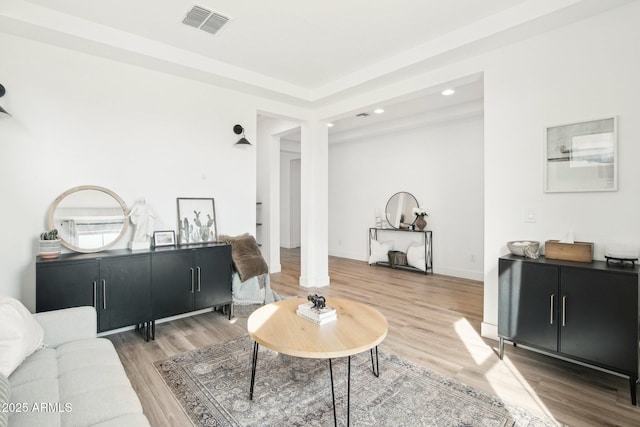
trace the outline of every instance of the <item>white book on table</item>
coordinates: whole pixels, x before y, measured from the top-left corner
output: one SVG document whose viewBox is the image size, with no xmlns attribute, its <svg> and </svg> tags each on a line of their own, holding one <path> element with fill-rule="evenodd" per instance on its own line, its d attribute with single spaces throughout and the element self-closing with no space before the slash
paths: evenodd
<svg viewBox="0 0 640 427">
<path fill-rule="evenodd" d="M 313 303 L 308 303 L 300 304 L 298 307 L 298 311 L 303 312 L 311 318 L 316 319 L 320 319 L 329 318 L 336 315 L 336 311 L 333 307 L 327 306 L 321 309 L 313 308 Z"/>
<path fill-rule="evenodd" d="M 298 316 L 299 316 L 305 319 L 320 325 L 331 322 L 337 319 L 337 314 L 336 316 L 335 311 L 331 316 L 320 318 L 316 318 L 308 315 L 308 313 L 304 311 L 298 310 L 296 312 Z"/>
</svg>

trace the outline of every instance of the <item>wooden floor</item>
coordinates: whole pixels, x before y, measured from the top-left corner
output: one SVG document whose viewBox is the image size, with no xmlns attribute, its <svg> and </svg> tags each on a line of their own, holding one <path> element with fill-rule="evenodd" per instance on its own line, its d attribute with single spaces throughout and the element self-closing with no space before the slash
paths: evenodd
<svg viewBox="0 0 640 427">
<path fill-rule="evenodd" d="M 299 287 L 299 251 L 282 249 L 282 272 L 271 275 L 272 287 L 278 294 L 305 296 L 310 293 L 353 299 L 375 306 L 388 318 L 389 334 L 379 348 L 392 352 L 427 368 L 498 396 L 504 400 L 540 413 L 545 413 L 561 423 L 573 426 L 640 426 L 640 409 L 630 405 L 628 379 L 510 346 L 506 347 L 504 361 L 497 358 L 497 342 L 479 337 L 483 300 L 483 283 L 439 275 L 426 275 L 378 266 L 370 266 L 363 262 L 333 257 L 329 261 L 331 283 L 330 287 L 309 289 Z M 146 342 L 132 331 L 110 335 L 152 426 L 187 426 L 191 424 L 153 367 L 152 363 L 182 352 L 236 338 L 246 333 L 246 318 L 228 319 L 217 311 L 168 322 L 156 324 L 156 341 Z"/>
</svg>

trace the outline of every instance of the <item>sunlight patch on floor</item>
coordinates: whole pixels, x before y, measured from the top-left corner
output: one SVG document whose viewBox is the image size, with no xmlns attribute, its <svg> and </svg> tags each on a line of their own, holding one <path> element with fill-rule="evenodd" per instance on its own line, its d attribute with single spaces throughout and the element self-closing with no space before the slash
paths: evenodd
<svg viewBox="0 0 640 427">
<path fill-rule="evenodd" d="M 536 392 L 509 359 L 507 355 L 504 355 L 503 360 L 499 360 L 486 372 L 485 377 L 494 390 L 496 395 L 505 401 L 521 405 L 525 405 L 531 408 L 539 411 L 551 420 L 555 420 L 551 412 L 539 397 Z M 514 387 L 519 389 L 518 397 L 515 401 Z M 515 382 L 518 386 L 513 386 Z"/>
<path fill-rule="evenodd" d="M 465 317 L 454 322 L 454 328 L 462 343 L 466 346 L 467 350 L 477 365 L 482 365 L 490 357 L 495 355 L 492 349 L 488 347 Z"/>
<path fill-rule="evenodd" d="M 505 354 L 501 361 L 492 347 L 486 344 L 466 318 L 461 318 L 454 323 L 454 329 L 470 355 L 478 366 L 486 365 L 484 376 L 496 395 L 505 402 L 520 406 L 525 406 L 531 409 L 536 410 L 549 419 L 555 421 L 554 417 L 539 397 L 535 391 Z"/>
</svg>

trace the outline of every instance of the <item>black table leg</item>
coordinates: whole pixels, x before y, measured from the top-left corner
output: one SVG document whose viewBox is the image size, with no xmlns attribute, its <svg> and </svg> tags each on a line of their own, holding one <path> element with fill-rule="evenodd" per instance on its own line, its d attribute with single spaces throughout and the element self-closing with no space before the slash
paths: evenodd
<svg viewBox="0 0 640 427">
<path fill-rule="evenodd" d="M 348 356 L 347 375 L 347 424 L 346 422 L 347 427 L 350 425 L 350 385 L 351 363 L 351 356 Z M 333 377 L 332 365 L 332 361 L 330 358 L 329 361 L 330 375 L 331 385 L 332 399 L 334 418 L 334 425 L 337 427 L 336 399 L 335 398 L 335 387 Z"/>
<path fill-rule="evenodd" d="M 254 385 L 255 379 L 256 367 L 258 354 L 259 346 L 257 342 L 254 342 L 252 360 L 252 372 L 251 376 L 250 393 L 250 400 L 252 400 L 253 396 Z"/>
<path fill-rule="evenodd" d="M 330 375 L 331 383 L 332 401 L 333 405 L 334 425 L 335 426 L 337 427 L 336 405 L 335 398 L 334 383 L 333 378 L 332 365 L 332 361 L 330 358 L 329 361 Z"/>
<path fill-rule="evenodd" d="M 347 377 L 347 427 L 350 425 L 350 384 L 351 362 L 351 356 L 348 356 Z"/>
<path fill-rule="evenodd" d="M 380 373 L 379 369 L 378 348 L 379 347 L 375 346 L 375 364 L 374 361 L 373 354 L 374 350 L 373 347 L 370 351 L 372 366 L 372 370 L 373 374 L 378 378 Z"/>
<path fill-rule="evenodd" d="M 637 406 L 637 394 L 636 389 L 637 391 L 637 386 L 638 378 L 634 377 L 630 377 L 629 379 L 630 389 L 631 402 L 633 406 Z"/>
</svg>

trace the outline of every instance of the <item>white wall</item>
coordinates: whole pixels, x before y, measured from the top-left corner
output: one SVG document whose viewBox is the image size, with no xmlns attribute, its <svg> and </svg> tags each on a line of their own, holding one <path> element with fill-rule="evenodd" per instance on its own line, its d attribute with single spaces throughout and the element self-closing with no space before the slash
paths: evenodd
<svg viewBox="0 0 640 427">
<path fill-rule="evenodd" d="M 510 240 L 531 239 L 542 241 L 561 238 L 569 229 L 573 229 L 575 240 L 595 242 L 595 258 L 603 260 L 603 249 L 610 244 L 620 243 L 640 246 L 640 170 L 640 102 L 640 44 L 640 1 L 627 6 L 497 51 L 485 58 L 485 252 L 484 335 L 494 335 L 497 322 L 497 258 L 508 252 L 505 243 Z M 619 153 L 619 190 L 615 192 L 565 193 L 543 193 L 543 130 L 546 126 L 607 117 L 613 114 L 619 117 L 618 149 Z M 525 210 L 529 208 L 537 209 L 537 223 L 525 223 Z"/>
<path fill-rule="evenodd" d="M 427 229 L 433 230 L 433 249 L 434 271 L 438 273 L 481 280 L 483 276 L 483 118 L 470 119 L 367 138 L 359 141 L 331 144 L 329 153 L 329 251 L 331 255 L 363 260 L 368 259 L 368 228 L 374 226 L 376 213 L 383 217 L 387 200 L 398 191 L 407 191 L 416 196 L 420 205 L 428 210 Z M 406 246 L 395 249 L 406 251 Z"/>
<path fill-rule="evenodd" d="M 0 179 L 2 190 L 0 216 L 4 237 L 0 250 L 2 273 L 0 292 L 20 299 L 31 309 L 35 309 L 35 261 L 37 236 L 45 229 L 47 209 L 56 197 L 71 187 L 89 184 L 100 185 L 115 191 L 130 205 L 139 197 L 144 196 L 157 216 L 156 229 L 176 229 L 176 197 L 211 197 L 215 199 L 218 233 L 237 234 L 255 229 L 256 151 L 233 146 L 237 137 L 232 131 L 233 124 L 240 123 L 245 127 L 247 139 L 254 140 L 257 101 L 247 96 L 196 82 L 0 33 L 0 52 L 4 52 L 1 66 L 2 82 L 8 91 L 1 103 L 14 117 L 0 120 Z M 122 241 L 117 247 L 126 247 L 126 241 Z"/>
<path fill-rule="evenodd" d="M 296 240 L 296 236 L 292 236 L 291 228 L 292 224 L 291 211 L 291 202 L 292 175 L 291 164 L 292 160 L 301 159 L 300 153 L 282 151 L 280 159 L 281 170 L 280 175 L 280 197 L 280 245 L 285 248 L 292 248 L 300 246 L 300 238 L 299 233 Z M 293 176 L 293 179 L 300 179 L 299 173 L 298 176 Z M 298 211 L 298 216 L 301 214 Z M 299 199 L 298 204 L 299 207 Z"/>
<path fill-rule="evenodd" d="M 289 204 L 289 218 L 290 234 L 289 247 L 297 248 L 301 246 L 301 158 L 291 159 L 290 162 L 289 168 L 290 174 L 289 181 L 290 187 Z"/>
</svg>

